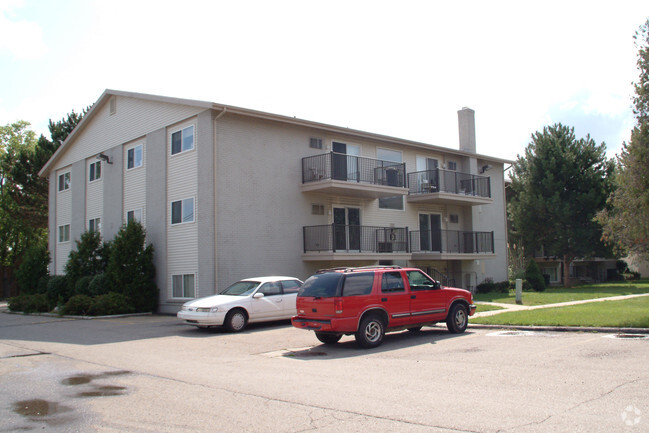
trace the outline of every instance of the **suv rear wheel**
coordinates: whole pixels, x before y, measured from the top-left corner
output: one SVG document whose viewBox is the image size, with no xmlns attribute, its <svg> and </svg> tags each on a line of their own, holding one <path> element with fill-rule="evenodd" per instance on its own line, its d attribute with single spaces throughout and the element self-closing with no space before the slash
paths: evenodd
<svg viewBox="0 0 649 433">
<path fill-rule="evenodd" d="M 325 344 L 334 344 L 338 342 L 342 337 L 342 334 L 334 334 L 318 332 L 315 332 L 316 336 L 318 340 Z"/>
<path fill-rule="evenodd" d="M 355 339 L 359 345 L 365 348 L 371 348 L 379 346 L 382 342 L 385 334 L 385 326 L 382 320 L 377 315 L 370 315 L 363 318 L 358 329 L 355 334 Z"/>
<path fill-rule="evenodd" d="M 467 327 L 468 323 L 468 310 L 463 304 L 457 303 L 452 307 L 448 316 L 446 320 L 448 330 L 452 333 L 461 333 L 465 331 Z"/>
</svg>

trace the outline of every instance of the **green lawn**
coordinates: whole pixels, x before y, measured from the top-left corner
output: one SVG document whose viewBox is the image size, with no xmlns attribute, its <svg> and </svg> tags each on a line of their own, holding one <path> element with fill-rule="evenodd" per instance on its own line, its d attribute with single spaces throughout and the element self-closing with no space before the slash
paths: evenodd
<svg viewBox="0 0 649 433">
<path fill-rule="evenodd" d="M 549 288 L 542 292 L 523 292 L 522 296 L 523 304 L 528 306 L 541 305 L 598 298 L 632 294 L 649 293 L 649 280 L 645 280 L 615 282 L 587 285 L 577 286 L 568 288 L 558 287 Z M 503 293 L 493 292 L 485 294 L 477 294 L 472 298 L 476 301 L 504 303 L 515 304 L 515 293 L 511 289 L 508 293 Z"/>
<path fill-rule="evenodd" d="M 493 305 L 481 304 L 477 304 L 476 312 L 483 312 L 497 310 L 501 310 L 505 308 Z"/>
<path fill-rule="evenodd" d="M 502 313 L 491 316 L 478 318 L 471 318 L 470 322 L 476 324 L 511 325 L 526 326 L 568 326 L 591 327 L 620 327 L 649 328 L 649 296 L 624 300 L 597 302 L 561 307 Z"/>
</svg>

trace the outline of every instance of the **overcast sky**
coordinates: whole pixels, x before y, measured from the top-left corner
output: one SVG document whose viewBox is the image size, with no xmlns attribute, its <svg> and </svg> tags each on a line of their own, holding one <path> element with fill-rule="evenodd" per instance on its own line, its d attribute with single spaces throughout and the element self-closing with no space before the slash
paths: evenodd
<svg viewBox="0 0 649 433">
<path fill-rule="evenodd" d="M 649 17 L 649 0 L 588 1 L 410 1 L 212 0 L 208 1 L 68 0 L 0 0 L 0 125 L 24 119 L 39 133 L 47 133 L 48 119 L 59 120 L 73 109 L 78 112 L 95 102 L 106 88 L 222 103 L 458 149 L 457 111 L 465 106 L 476 110 L 477 152 L 511 160 L 524 151 L 532 133 L 556 122 L 574 126 L 578 138 L 589 133 L 597 143 L 606 142 L 609 157 L 619 152 L 622 142 L 628 139 L 634 122 L 631 110 L 632 84 L 638 77 L 633 34 Z"/>
</svg>

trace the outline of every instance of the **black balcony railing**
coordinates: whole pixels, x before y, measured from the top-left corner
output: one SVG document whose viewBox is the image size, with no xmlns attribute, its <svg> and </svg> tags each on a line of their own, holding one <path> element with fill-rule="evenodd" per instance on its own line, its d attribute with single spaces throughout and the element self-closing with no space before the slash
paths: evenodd
<svg viewBox="0 0 649 433">
<path fill-rule="evenodd" d="M 423 231 L 410 231 L 410 248 L 413 253 L 452 253 L 465 254 L 494 253 L 494 241 L 493 232 L 462 231 L 446 230 L 431 230 Z"/>
<path fill-rule="evenodd" d="M 329 179 L 360 183 L 401 187 L 406 187 L 406 178 L 405 163 L 400 163 L 330 152 L 330 153 L 302 158 L 302 182 L 306 183 Z"/>
<path fill-rule="evenodd" d="M 322 251 L 335 252 L 356 252 L 379 253 L 408 252 L 408 228 L 403 228 L 329 224 L 330 225 L 307 226 L 303 227 L 304 252 Z"/>
<path fill-rule="evenodd" d="M 491 197 L 490 178 L 485 176 L 480 176 L 448 170 L 438 169 L 408 173 L 409 194 L 423 194 L 440 192 L 489 198 Z"/>
</svg>

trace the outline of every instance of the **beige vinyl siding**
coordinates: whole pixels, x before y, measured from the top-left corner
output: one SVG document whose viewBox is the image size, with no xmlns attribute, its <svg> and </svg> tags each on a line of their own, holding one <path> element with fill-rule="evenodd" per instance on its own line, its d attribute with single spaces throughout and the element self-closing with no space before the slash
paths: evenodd
<svg viewBox="0 0 649 433">
<path fill-rule="evenodd" d="M 64 268 L 73 244 L 73 240 L 71 238 L 69 242 L 60 243 L 58 230 L 59 226 L 71 224 L 72 216 L 72 190 L 58 191 L 58 176 L 66 172 L 70 172 L 72 167 L 68 166 L 56 172 L 57 185 L 56 189 L 57 193 L 56 200 L 56 228 L 54 226 L 56 243 L 55 250 L 55 257 L 56 263 L 55 274 L 60 275 L 64 273 Z"/>
<path fill-rule="evenodd" d="M 146 228 L 146 172 L 147 168 L 146 145 L 145 140 L 136 140 L 136 141 L 123 146 L 123 157 L 124 162 L 123 167 L 124 171 L 123 198 L 123 222 L 126 223 L 128 212 L 138 209 L 142 209 L 142 225 Z M 128 151 L 138 146 L 142 144 L 142 166 L 130 169 L 127 168 L 128 158 Z"/>
<path fill-rule="evenodd" d="M 99 153 L 128 142 L 131 142 L 147 133 L 193 116 L 204 110 L 204 108 L 156 102 L 121 96 L 114 96 L 116 100 L 116 113 L 111 116 L 108 102 L 99 107 L 95 117 L 77 136 L 75 141 L 69 149 L 62 155 L 57 167 L 65 166 L 74 162 L 95 156 Z"/>
<path fill-rule="evenodd" d="M 197 200 L 198 179 L 197 166 L 197 147 L 201 145 L 208 145 L 212 143 L 200 143 L 195 121 L 185 122 L 168 128 L 166 141 L 168 160 L 167 197 L 167 270 L 168 274 L 167 295 L 169 299 L 173 299 L 172 284 L 172 276 L 182 274 L 196 274 L 195 281 L 195 297 L 202 296 L 198 278 L 198 224 L 196 224 L 197 210 L 200 205 Z M 194 149 L 176 154 L 171 156 L 171 134 L 190 125 L 194 125 Z M 194 222 L 175 224 L 171 225 L 171 203 L 189 198 L 194 198 Z"/>
</svg>

